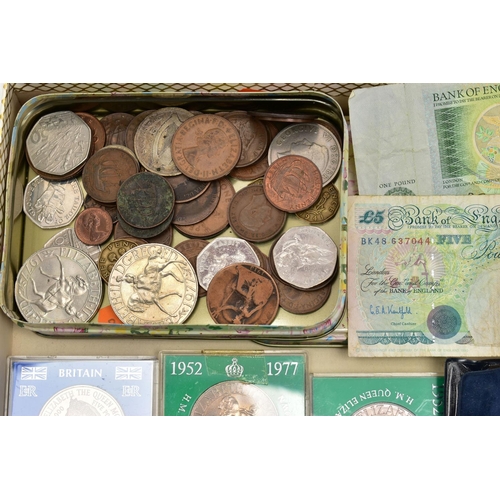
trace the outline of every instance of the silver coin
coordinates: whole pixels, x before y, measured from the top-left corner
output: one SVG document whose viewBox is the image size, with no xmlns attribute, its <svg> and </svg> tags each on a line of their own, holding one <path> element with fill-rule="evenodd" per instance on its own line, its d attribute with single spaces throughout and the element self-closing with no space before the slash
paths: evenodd
<svg viewBox="0 0 500 500">
<path fill-rule="evenodd" d="M 85 253 L 75 248 L 69 247 L 48 247 L 40 250 L 31 255 L 22 266 L 17 276 L 15 287 L 15 299 L 21 313 L 29 323 L 63 323 L 88 322 L 96 313 L 102 301 L 102 281 L 96 263 Z"/>
<path fill-rule="evenodd" d="M 79 184 L 76 179 L 61 182 L 49 181 L 39 176 L 37 176 L 28 183 L 25 190 L 23 206 L 24 211 L 29 218 L 38 226 L 42 228 L 58 228 L 68 225 L 77 215 L 83 204 L 83 195 Z"/>
<path fill-rule="evenodd" d="M 192 416 L 278 416 L 278 411 L 269 396 L 261 389 L 253 384 L 236 381 L 226 381 L 214 385 L 201 394 L 192 407 L 190 414 Z"/>
<path fill-rule="evenodd" d="M 120 405 L 113 396 L 103 389 L 94 386 L 86 385 L 74 385 L 66 388 L 58 392 L 48 399 L 40 412 L 39 416 L 125 416 L 124 412 Z"/>
<path fill-rule="evenodd" d="M 90 151 L 92 136 L 90 127 L 77 115 L 70 111 L 60 111 L 45 115 L 37 121 L 31 130 L 26 141 L 27 153 L 34 167 L 39 171 L 55 175 L 63 175 L 73 170 L 86 160 Z"/>
<path fill-rule="evenodd" d="M 282 280 L 301 289 L 308 289 L 316 286 L 331 278 L 336 268 L 338 252 L 337 246 L 326 232 L 320 228 L 313 226 L 301 226 L 291 228 L 285 232 L 275 244 L 272 255 L 276 271 Z"/>
<path fill-rule="evenodd" d="M 221 237 L 215 239 L 201 251 L 197 257 L 196 265 L 196 269 L 200 286 L 207 290 L 212 279 L 218 271 L 232 264 L 241 263 L 248 263 L 260 266 L 260 261 L 256 253 L 248 242 L 239 238 Z"/>
<path fill-rule="evenodd" d="M 352 414 L 354 416 L 415 416 L 414 414 L 404 407 L 397 404 L 384 402 L 377 403 L 372 403 L 362 407 Z"/>
<path fill-rule="evenodd" d="M 163 176 L 175 176 L 181 173 L 173 161 L 171 153 L 171 144 L 173 135 L 180 125 L 189 118 L 193 116 L 192 112 L 176 107 L 166 107 L 158 110 L 152 113 L 145 118 L 139 126 L 134 137 L 134 146 L 135 152 L 141 164 L 148 170 Z"/>
<path fill-rule="evenodd" d="M 108 278 L 108 294 L 110 305 L 120 320 L 125 324 L 136 325 L 144 324 L 155 325 L 181 324 L 191 315 L 197 302 L 198 290 L 198 285 L 194 269 L 187 258 L 174 248 L 161 244 L 143 244 L 129 250 L 117 260 Z"/>
<path fill-rule="evenodd" d="M 87 254 L 97 263 L 100 257 L 101 249 L 100 245 L 86 245 L 77 237 L 73 228 L 66 228 L 57 233 L 44 244 L 44 248 L 56 246 L 64 246 L 77 248 Z"/>
<path fill-rule="evenodd" d="M 275 136 L 270 145 L 268 153 L 268 160 L 270 165 L 279 158 L 289 155 L 297 155 L 305 157 L 311 160 L 317 166 L 321 173 L 323 186 L 331 182 L 338 172 L 342 161 L 342 150 L 339 141 L 329 129 L 319 124 L 298 123 L 284 128 Z"/>
</svg>

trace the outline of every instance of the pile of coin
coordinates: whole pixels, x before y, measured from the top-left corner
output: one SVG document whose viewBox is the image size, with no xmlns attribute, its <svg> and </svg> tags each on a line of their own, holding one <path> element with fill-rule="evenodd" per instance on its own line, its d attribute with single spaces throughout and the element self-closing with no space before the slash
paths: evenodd
<svg viewBox="0 0 500 500">
<path fill-rule="evenodd" d="M 280 308 L 300 315 L 319 309 L 329 297 L 336 269 L 337 247 L 325 231 L 316 225 L 333 218 L 339 206 L 339 194 L 333 183 L 342 162 L 341 139 L 333 125 L 307 116 L 271 114 L 237 110 L 214 113 L 192 112 L 182 108 L 166 107 L 137 114 L 111 113 L 99 119 L 90 114 L 59 111 L 45 115 L 35 123 L 26 141 L 27 160 L 37 176 L 27 184 L 24 199 L 24 212 L 40 228 L 64 228 L 22 266 L 17 278 L 15 296 L 20 311 L 29 322 L 67 322 L 90 321 L 103 301 L 95 296 L 107 288 L 107 297 L 118 319 L 127 324 L 178 324 L 190 317 L 200 297 L 206 296 L 206 307 L 214 322 L 228 324 L 272 324 Z M 283 232 L 289 213 L 309 223 Z M 272 242 L 269 257 L 257 245 L 265 242 Z M 172 248 L 174 230 L 186 238 Z M 236 237 L 219 237 L 229 226 Z M 236 192 L 234 185 L 241 180 L 248 183 Z M 84 301 L 92 290 L 91 307 Z M 101 289 L 93 282 L 100 275 Z"/>
</svg>

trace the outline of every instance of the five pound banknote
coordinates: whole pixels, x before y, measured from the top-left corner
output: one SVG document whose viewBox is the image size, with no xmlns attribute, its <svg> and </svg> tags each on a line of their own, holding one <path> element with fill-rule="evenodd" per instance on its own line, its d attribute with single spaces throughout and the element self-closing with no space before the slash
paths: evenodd
<svg viewBox="0 0 500 500">
<path fill-rule="evenodd" d="M 500 292 L 500 195 L 459 197 L 443 196 L 392 196 L 387 198 L 378 196 L 359 196 L 349 198 L 348 257 L 348 305 L 349 327 L 348 343 L 350 356 L 500 356 L 500 308 L 497 303 Z"/>
</svg>

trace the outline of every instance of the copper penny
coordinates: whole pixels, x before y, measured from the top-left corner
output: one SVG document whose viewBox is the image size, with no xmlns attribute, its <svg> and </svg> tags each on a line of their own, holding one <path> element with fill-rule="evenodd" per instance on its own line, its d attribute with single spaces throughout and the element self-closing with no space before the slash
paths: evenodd
<svg viewBox="0 0 500 500">
<path fill-rule="evenodd" d="M 114 240 L 119 239 L 125 239 L 130 240 L 135 242 L 139 245 L 140 244 L 145 244 L 149 242 L 146 239 L 138 238 L 127 233 L 123 228 L 119 222 L 118 222 L 114 225 L 113 236 Z"/>
<path fill-rule="evenodd" d="M 200 114 L 192 117 L 181 124 L 173 136 L 171 146 L 172 157 L 178 169 L 190 178 L 207 181 L 218 179 L 227 175 L 238 162 L 241 152 L 241 141 L 238 131 L 234 125 L 222 116 L 207 114 Z"/>
<path fill-rule="evenodd" d="M 104 204 L 97 201 L 87 194 L 84 199 L 83 204 L 85 208 L 90 208 L 95 207 L 103 209 L 108 212 L 111 217 L 114 224 L 117 222 L 117 211 L 116 204 Z"/>
<path fill-rule="evenodd" d="M 235 194 L 235 190 L 230 180 L 226 178 L 223 178 L 218 181 L 220 184 L 221 192 L 218 204 L 214 211 L 205 219 L 196 224 L 179 226 L 175 226 L 181 233 L 187 236 L 197 238 L 208 238 L 220 233 L 228 227 L 228 211 L 231 200 Z"/>
<path fill-rule="evenodd" d="M 245 263 L 236 263 L 228 266 L 217 272 L 211 281 L 207 291 L 207 307 L 210 315 L 217 324 L 258 324 L 267 325 L 272 323 L 278 312 L 279 306 L 279 292 L 276 283 L 270 274 L 258 266 Z"/>
<path fill-rule="evenodd" d="M 166 177 L 166 179 L 173 189 L 175 194 L 175 203 L 185 203 L 193 200 L 202 195 L 208 188 L 210 183 L 208 182 L 191 179 L 183 174 Z"/>
<path fill-rule="evenodd" d="M 98 151 L 105 145 L 106 139 L 106 132 L 101 122 L 94 116 L 88 113 L 82 112 L 76 112 L 77 115 L 85 121 L 91 130 L 91 155 Z"/>
<path fill-rule="evenodd" d="M 177 250 L 185 256 L 196 271 L 196 261 L 199 254 L 209 243 L 209 241 L 201 239 L 197 239 L 188 239 L 184 240 L 174 247 Z M 198 296 L 201 297 L 206 296 L 206 290 L 200 286 L 198 289 Z"/>
<path fill-rule="evenodd" d="M 136 154 L 134 146 L 134 140 L 137 130 L 139 126 L 146 117 L 156 110 L 147 110 L 142 112 L 135 116 L 129 123 L 126 130 L 125 145 Z"/>
<path fill-rule="evenodd" d="M 280 307 L 289 312 L 295 314 L 308 314 L 316 311 L 324 305 L 330 296 L 332 288 L 332 283 L 326 285 L 316 290 L 311 291 L 307 290 L 299 290 L 291 286 L 284 283 L 280 279 L 276 280 L 279 291 L 280 303 Z"/>
<path fill-rule="evenodd" d="M 128 126 L 135 116 L 129 113 L 117 112 L 116 113 L 112 113 L 103 117 L 100 121 L 106 132 L 106 146 L 118 144 L 119 145 L 126 146 L 126 134 Z"/>
<path fill-rule="evenodd" d="M 114 146 L 106 146 L 95 153 L 87 162 L 82 173 L 82 179 L 83 187 L 90 196 L 101 203 L 116 203 L 119 188 L 124 181 L 139 171 L 139 164 L 132 156 L 122 149 Z"/>
<path fill-rule="evenodd" d="M 98 245 L 104 243 L 111 235 L 113 231 L 113 223 L 110 215 L 104 210 L 100 208 L 86 208 L 75 218 L 74 229 L 77 236 L 81 241 L 87 245 Z"/>
<path fill-rule="evenodd" d="M 179 204 L 175 203 L 174 212 L 173 224 L 177 226 L 191 225 L 199 222 L 207 218 L 214 211 L 218 204 L 221 192 L 220 181 L 218 180 L 214 180 L 202 195 L 189 202 Z"/>
<path fill-rule="evenodd" d="M 225 118 L 231 122 L 237 129 L 240 136 L 242 147 L 240 157 L 235 167 L 246 167 L 256 162 L 266 152 L 268 144 L 268 134 L 266 126 L 259 120 L 244 111 L 234 111 L 226 114 Z"/>
<path fill-rule="evenodd" d="M 137 246 L 139 244 L 129 239 L 117 239 L 108 243 L 101 251 L 98 263 L 99 272 L 103 280 L 107 282 L 114 265 L 119 258 L 127 251 Z"/>
<path fill-rule="evenodd" d="M 167 228 L 159 234 L 155 236 L 145 238 L 146 242 L 151 243 L 163 244 L 164 245 L 171 246 L 173 239 L 173 228 L 171 224 L 169 224 Z"/>
<path fill-rule="evenodd" d="M 147 240 L 154 237 L 158 236 L 167 230 L 172 221 L 174 212 L 172 211 L 169 217 L 164 221 L 158 225 L 150 228 L 139 228 L 129 225 L 121 216 L 118 210 L 118 222 L 121 226 L 124 231 L 129 234 L 135 237 Z"/>
<path fill-rule="evenodd" d="M 267 170 L 269 166 L 267 155 L 265 155 L 256 162 L 251 165 L 244 167 L 237 167 L 233 168 L 230 173 L 230 177 L 240 180 L 244 181 L 248 181 L 255 180 L 263 176 Z"/>
<path fill-rule="evenodd" d="M 175 198 L 174 192 L 170 185 L 163 177 L 151 172 L 140 172 L 125 180 L 119 188 L 117 196 L 117 207 L 119 216 L 129 225 L 139 229 L 148 229 L 156 227 L 161 224 L 170 217 L 174 206 Z"/>
<path fill-rule="evenodd" d="M 122 239 L 135 241 L 139 245 L 143 245 L 146 243 L 158 243 L 169 246 L 172 244 L 173 236 L 173 230 L 171 224 L 164 231 L 157 235 L 150 238 L 138 238 L 128 233 L 123 228 L 119 221 L 115 226 L 113 233 L 114 240 Z"/>
<path fill-rule="evenodd" d="M 323 188 L 317 201 L 305 211 L 296 212 L 297 217 L 312 224 L 319 224 L 327 221 L 333 218 L 337 212 L 340 206 L 340 197 L 339 192 L 333 183 L 330 183 Z"/>
<path fill-rule="evenodd" d="M 307 209 L 315 203 L 321 194 L 322 186 L 322 176 L 317 166 L 310 160 L 304 157 L 296 155 L 288 155 L 277 159 L 270 165 L 264 177 L 264 192 L 269 201 L 277 208 L 287 212 L 293 213 Z"/>
<path fill-rule="evenodd" d="M 231 202 L 228 214 L 229 223 L 235 234 L 240 237 L 252 242 L 262 242 L 267 241 L 273 238 L 283 229 L 287 217 L 287 213 L 277 208 L 268 201 L 265 195 L 263 186 L 255 185 L 247 186 L 236 193 Z"/>
<path fill-rule="evenodd" d="M 249 242 L 250 245 L 253 249 L 258 257 L 260 265 L 261 269 L 262 268 L 272 275 L 272 270 L 270 265 L 270 261 L 268 256 L 262 252 L 258 246 L 251 242 Z"/>
</svg>

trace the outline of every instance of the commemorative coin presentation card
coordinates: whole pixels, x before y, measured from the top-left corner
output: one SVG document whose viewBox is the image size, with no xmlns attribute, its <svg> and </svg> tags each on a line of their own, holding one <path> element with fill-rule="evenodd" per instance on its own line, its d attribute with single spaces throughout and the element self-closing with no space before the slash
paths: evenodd
<svg viewBox="0 0 500 500">
<path fill-rule="evenodd" d="M 312 380 L 312 408 L 313 416 L 444 416 L 444 377 L 433 374 L 410 375 L 406 374 L 382 375 L 364 375 L 313 375 Z"/>
<path fill-rule="evenodd" d="M 163 411 L 165 416 L 304 416 L 306 412 L 306 355 L 298 352 L 290 353 L 254 353 L 237 352 L 223 353 L 169 353 L 160 353 L 163 388 Z"/>
<path fill-rule="evenodd" d="M 500 195 L 484 196 L 359 196 L 349 198 L 348 231 L 348 302 L 349 330 L 348 343 L 350 356 L 376 356 L 383 357 L 406 356 L 485 357 L 500 355 L 500 310 L 497 305 L 500 289 Z"/>
<path fill-rule="evenodd" d="M 153 416 L 156 410 L 157 360 L 152 358 L 136 358 L 132 357 L 116 358 L 74 358 L 10 357 L 10 362 L 7 412 L 12 416 Z"/>
</svg>

